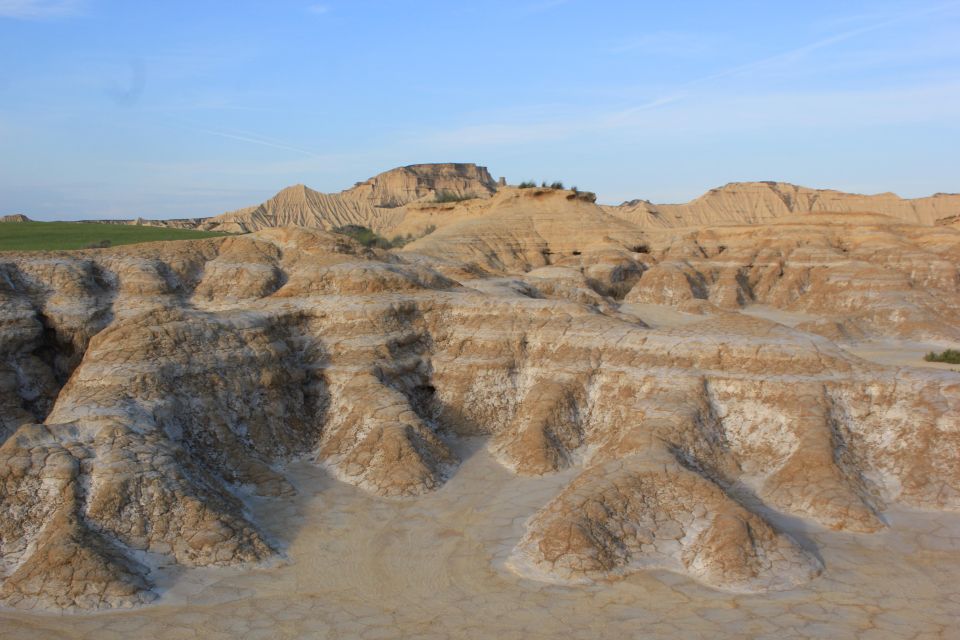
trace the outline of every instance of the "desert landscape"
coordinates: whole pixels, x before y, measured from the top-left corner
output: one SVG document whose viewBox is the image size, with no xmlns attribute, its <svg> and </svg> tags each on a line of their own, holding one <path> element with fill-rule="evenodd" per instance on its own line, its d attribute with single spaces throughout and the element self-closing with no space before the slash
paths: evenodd
<svg viewBox="0 0 960 640">
<path fill-rule="evenodd" d="M 331 195 L 298 184 L 257 205 L 208 218 L 100 223 L 221 233 L 212 237 L 74 250 L 0 252 L 0 621 L 4 638 L 463 637 L 955 638 L 960 599 L 960 364 L 949 361 L 960 343 L 960 194 L 903 199 L 889 193 L 868 196 L 769 182 L 727 184 L 685 204 L 597 204 L 595 194 L 561 185 L 496 179 L 482 165 L 450 163 L 401 166 Z"/>
</svg>

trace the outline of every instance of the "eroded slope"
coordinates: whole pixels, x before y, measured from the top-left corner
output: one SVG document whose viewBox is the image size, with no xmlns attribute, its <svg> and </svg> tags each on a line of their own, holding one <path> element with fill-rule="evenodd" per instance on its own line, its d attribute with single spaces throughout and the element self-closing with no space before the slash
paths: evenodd
<svg viewBox="0 0 960 640">
<path fill-rule="evenodd" d="M 281 501 L 292 492 L 283 467 L 291 459 L 313 460 L 341 480 L 383 497 L 414 497 L 440 488 L 459 466 L 449 438 L 482 434 L 499 462 L 517 474 L 538 475 L 574 468 L 579 477 L 532 517 L 510 563 L 534 578 L 578 582 L 654 567 L 680 572 L 720 589 L 750 591 L 794 587 L 824 570 L 818 558 L 768 521 L 757 504 L 844 531 L 870 532 L 884 526 L 882 510 L 892 502 L 937 510 L 960 507 L 960 378 L 948 372 L 885 368 L 854 358 L 822 336 L 722 310 L 739 286 L 760 297 L 746 265 L 775 250 L 788 254 L 772 281 L 789 280 L 795 253 L 811 246 L 855 257 L 817 257 L 804 286 L 783 300 L 839 296 L 826 284 L 850 262 L 870 264 L 894 284 L 866 286 L 865 307 L 921 308 L 906 292 L 930 290 L 948 306 L 956 296 L 955 232 L 865 223 L 858 244 L 828 220 L 805 226 L 800 237 L 778 228 L 763 234 L 653 236 L 597 211 L 593 203 L 564 191 L 514 196 L 507 190 L 493 198 L 489 220 L 450 224 L 398 255 L 364 249 L 341 236 L 305 229 L 269 229 L 248 236 L 100 251 L 6 256 L 3 262 L 0 378 L 4 440 L 0 450 L 0 576 L 3 602 L 22 607 L 96 608 L 139 604 L 154 598 L 151 576 L 161 562 L 192 566 L 258 562 L 278 550 L 243 504 L 248 492 Z M 701 301 L 702 320 L 656 331 L 617 309 L 622 299 L 668 294 L 657 268 L 704 273 L 703 295 L 679 295 L 675 304 Z M 866 324 L 871 331 L 901 330 L 897 322 Z"/>
</svg>

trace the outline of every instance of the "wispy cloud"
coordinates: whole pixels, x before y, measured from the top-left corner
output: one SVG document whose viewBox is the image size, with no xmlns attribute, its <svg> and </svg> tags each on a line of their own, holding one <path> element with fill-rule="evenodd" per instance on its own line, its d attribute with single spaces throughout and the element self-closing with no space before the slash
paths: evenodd
<svg viewBox="0 0 960 640">
<path fill-rule="evenodd" d="M 307 12 L 317 15 L 328 13 L 330 11 L 330 7 L 328 5 L 320 3 L 316 3 L 310 5 L 306 7 Z"/>
<path fill-rule="evenodd" d="M 960 121 L 960 82 L 893 87 L 869 91 L 782 92 L 758 95 L 729 93 L 711 96 L 708 100 L 690 100 L 682 102 L 678 99 L 655 100 L 646 104 L 618 111 L 595 111 L 546 121 L 476 124 L 412 137 L 410 144 L 443 149 L 485 148 L 557 141 L 586 136 L 610 135 L 673 136 L 737 133 L 767 129 L 816 129 L 900 125 L 910 123 Z M 660 108 L 668 103 L 671 108 Z"/>
<path fill-rule="evenodd" d="M 83 0 L 0 0 L 0 17 L 19 19 L 49 19 L 74 15 L 80 12 L 84 4 Z"/>
<path fill-rule="evenodd" d="M 227 131 L 198 127 L 186 127 L 189 129 L 196 132 L 218 137 L 239 141 L 261 146 L 282 150 L 290 151 L 312 157 L 317 158 L 322 158 L 322 155 L 315 152 L 288 144 L 283 141 L 273 139 L 252 133 L 239 131 Z"/>
<path fill-rule="evenodd" d="M 801 59 L 819 50 L 828 48 L 863 35 L 898 25 L 913 20 L 947 12 L 960 6 L 960 2 L 950 2 L 925 8 L 900 13 L 831 35 L 804 45 L 767 57 L 725 69 L 690 82 L 683 85 L 688 87 L 743 74 L 796 61 Z"/>
</svg>

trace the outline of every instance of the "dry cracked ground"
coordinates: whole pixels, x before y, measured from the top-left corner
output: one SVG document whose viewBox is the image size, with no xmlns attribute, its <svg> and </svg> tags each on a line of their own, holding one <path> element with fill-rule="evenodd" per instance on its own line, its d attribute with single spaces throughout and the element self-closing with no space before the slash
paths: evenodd
<svg viewBox="0 0 960 640">
<path fill-rule="evenodd" d="M 867 214 L 806 214 L 763 224 L 644 230 L 569 191 L 503 189 L 481 204 L 455 205 L 450 223 L 399 251 L 367 250 L 343 236 L 307 228 L 266 229 L 242 236 L 74 252 L 5 254 L 0 260 L 0 620 L 4 637 L 604 637 L 952 637 L 960 610 L 960 518 L 960 374 L 946 366 L 923 366 L 920 353 L 960 342 L 960 231 Z"/>
</svg>

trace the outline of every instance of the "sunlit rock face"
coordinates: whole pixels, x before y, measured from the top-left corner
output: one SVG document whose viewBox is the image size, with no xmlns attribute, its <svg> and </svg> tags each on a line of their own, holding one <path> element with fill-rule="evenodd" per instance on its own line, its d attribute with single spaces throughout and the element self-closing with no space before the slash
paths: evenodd
<svg viewBox="0 0 960 640">
<path fill-rule="evenodd" d="M 946 226 L 916 226 L 878 215 L 811 215 L 767 225 L 648 231 L 599 209 L 590 197 L 572 191 L 500 189 L 494 196 L 422 214 L 444 218 L 437 230 L 398 252 L 365 249 L 342 236 L 315 229 L 277 227 L 242 236 L 78 252 L 4 254 L 0 259 L 0 597 L 5 605 L 49 609 L 129 607 L 157 598 L 154 576 L 158 564 L 196 567 L 262 563 L 279 552 L 245 500 L 290 501 L 295 492 L 286 469 L 293 460 L 319 466 L 338 480 L 385 499 L 414 501 L 443 488 L 458 472 L 457 438 L 480 435 L 500 465 L 520 477 L 568 474 L 572 480 L 531 515 L 506 564 L 534 580 L 582 585 L 655 568 L 677 572 L 718 590 L 754 592 L 795 588 L 828 571 L 815 552 L 777 527 L 772 512 L 837 530 L 869 534 L 885 527 L 883 511 L 895 503 L 934 511 L 960 508 L 960 375 L 946 370 L 889 367 L 856 358 L 838 344 L 853 336 L 953 340 L 960 338 L 960 234 Z M 739 313 L 757 304 L 806 318 L 792 326 Z"/>
</svg>

